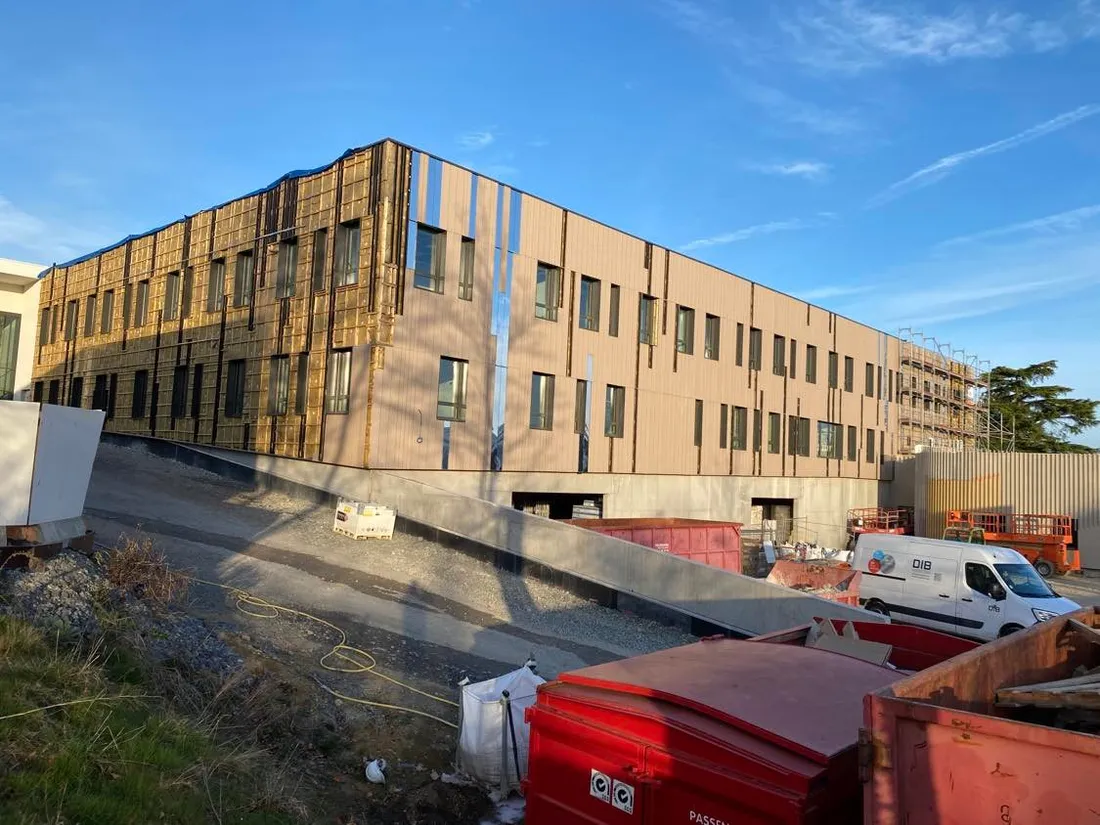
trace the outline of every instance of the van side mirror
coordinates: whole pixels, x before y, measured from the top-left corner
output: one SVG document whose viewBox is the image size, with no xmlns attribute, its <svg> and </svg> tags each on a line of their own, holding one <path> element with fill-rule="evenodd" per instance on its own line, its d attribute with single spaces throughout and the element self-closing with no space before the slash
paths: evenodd
<svg viewBox="0 0 1100 825">
<path fill-rule="evenodd" d="M 994 584 L 991 589 L 990 597 L 995 601 L 1002 601 L 1006 600 L 1007 596 L 1005 589 L 999 584 Z"/>
</svg>

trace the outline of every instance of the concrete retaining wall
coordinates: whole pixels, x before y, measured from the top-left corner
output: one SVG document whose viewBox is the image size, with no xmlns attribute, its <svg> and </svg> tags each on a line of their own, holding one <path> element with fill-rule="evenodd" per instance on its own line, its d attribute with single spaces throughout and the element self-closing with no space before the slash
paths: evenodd
<svg viewBox="0 0 1100 825">
<path fill-rule="evenodd" d="M 440 532 L 508 553 L 520 562 L 512 568 L 522 572 L 526 564 L 542 566 L 592 584 L 651 603 L 710 625 L 752 636 L 805 623 L 816 616 L 878 621 L 874 614 L 802 594 L 776 585 L 717 569 L 482 500 L 466 497 L 391 473 L 340 467 L 295 459 L 208 448 L 193 448 L 174 444 L 165 446 L 177 451 L 192 450 L 239 467 L 318 490 L 395 507 L 404 519 L 433 527 Z"/>
</svg>

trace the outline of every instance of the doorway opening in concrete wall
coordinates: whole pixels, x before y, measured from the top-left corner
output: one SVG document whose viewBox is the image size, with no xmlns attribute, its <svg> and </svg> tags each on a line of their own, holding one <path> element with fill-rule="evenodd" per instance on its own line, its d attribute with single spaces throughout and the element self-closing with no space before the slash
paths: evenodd
<svg viewBox="0 0 1100 825">
<path fill-rule="evenodd" d="M 762 498 L 752 497 L 751 502 L 751 522 L 754 527 L 758 525 L 766 530 L 773 527 L 774 521 L 774 541 L 778 544 L 784 544 L 790 541 L 793 530 L 794 510 L 794 499 L 768 498 Z"/>
<path fill-rule="evenodd" d="M 512 505 L 514 509 L 556 520 L 583 518 L 601 518 L 603 513 L 603 494 L 526 492 L 512 492 Z"/>
</svg>

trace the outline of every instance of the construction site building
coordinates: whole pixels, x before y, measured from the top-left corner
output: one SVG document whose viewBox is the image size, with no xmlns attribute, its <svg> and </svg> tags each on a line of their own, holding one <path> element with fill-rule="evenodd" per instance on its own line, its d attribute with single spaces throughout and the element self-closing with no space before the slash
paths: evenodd
<svg viewBox="0 0 1100 825">
<path fill-rule="evenodd" d="M 284 176 L 262 189 L 48 270 L 42 284 L 33 393 L 37 400 L 105 409 L 107 430 L 342 465 L 391 470 L 445 489 L 562 516 L 584 507 L 609 517 L 648 515 L 785 521 L 809 540 L 843 543 L 846 510 L 880 504 L 880 482 L 890 479 L 890 458 L 915 443 L 898 412 L 914 397 L 909 375 L 926 356 L 909 342 L 609 226 L 390 139 L 348 152 L 327 166 Z M 941 379 L 948 399 L 974 385 L 948 371 Z"/>
</svg>

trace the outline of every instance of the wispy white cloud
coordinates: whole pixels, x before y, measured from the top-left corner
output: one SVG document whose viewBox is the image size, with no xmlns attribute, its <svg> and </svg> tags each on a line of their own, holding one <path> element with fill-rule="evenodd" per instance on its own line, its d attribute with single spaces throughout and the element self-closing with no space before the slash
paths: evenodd
<svg viewBox="0 0 1100 825">
<path fill-rule="evenodd" d="M 1019 222 L 967 235 L 954 237 L 937 244 L 937 248 L 945 248 L 1022 235 L 1050 236 L 1062 233 L 1078 231 L 1086 226 L 1087 222 L 1100 215 L 1100 205 L 1091 205 L 1027 221 Z"/>
<path fill-rule="evenodd" d="M 1100 104 L 1087 104 L 1057 116 L 1009 137 L 975 148 L 943 157 L 896 182 L 870 200 L 869 205 L 873 206 L 882 204 L 911 191 L 934 183 L 953 173 L 964 164 L 981 157 L 1006 151 L 1066 128 L 1100 113 Z"/>
<path fill-rule="evenodd" d="M 713 0 L 661 0 L 658 6 L 677 27 L 703 40 L 719 45 L 742 49 L 741 57 L 749 56 L 747 31 L 744 21 L 739 20 Z"/>
<path fill-rule="evenodd" d="M 916 60 L 939 65 L 958 60 L 1001 58 L 1018 52 L 1041 53 L 1061 48 L 1071 43 L 1095 35 L 1089 20 L 1093 20 L 1090 0 L 1075 3 L 1058 2 L 1045 4 L 1049 17 L 1040 18 L 1019 12 L 981 11 L 973 5 L 960 5 L 948 14 L 928 13 L 918 6 L 855 0 L 821 0 L 801 6 L 794 15 L 780 22 L 793 47 L 784 50 L 796 60 L 822 70 L 857 72 L 894 61 Z"/>
<path fill-rule="evenodd" d="M 495 136 L 491 130 L 483 130 L 481 131 L 472 131 L 458 136 L 457 141 L 460 147 L 467 150 L 478 150 L 486 148 L 494 142 Z"/>
<path fill-rule="evenodd" d="M 113 237 L 108 233 L 82 228 L 63 220 L 49 221 L 21 209 L 0 194 L 0 255 L 17 259 L 27 257 L 50 262 L 65 260 L 95 249 L 110 241 Z"/>
<path fill-rule="evenodd" d="M 805 290 L 797 290 L 796 297 L 806 301 L 823 301 L 833 299 L 850 297 L 867 293 L 875 289 L 874 285 L 828 285 Z"/>
<path fill-rule="evenodd" d="M 819 161 L 810 161 L 796 161 L 785 163 L 763 164 L 751 164 L 749 168 L 760 173 L 788 177 L 799 177 L 811 180 L 821 180 L 827 176 L 830 168 L 829 164 Z"/>
<path fill-rule="evenodd" d="M 853 111 L 839 111 L 797 98 L 777 88 L 731 75 L 729 79 L 737 92 L 750 102 L 762 109 L 775 120 L 819 134 L 831 137 L 849 136 L 863 130 L 865 124 Z"/>
<path fill-rule="evenodd" d="M 694 240 L 681 246 L 680 250 L 684 252 L 745 241 L 755 237 L 784 232 L 816 228 L 836 219 L 836 214 L 829 212 L 822 212 L 813 218 L 807 219 L 801 218 L 769 222 L 745 227 L 713 236 Z"/>
</svg>

